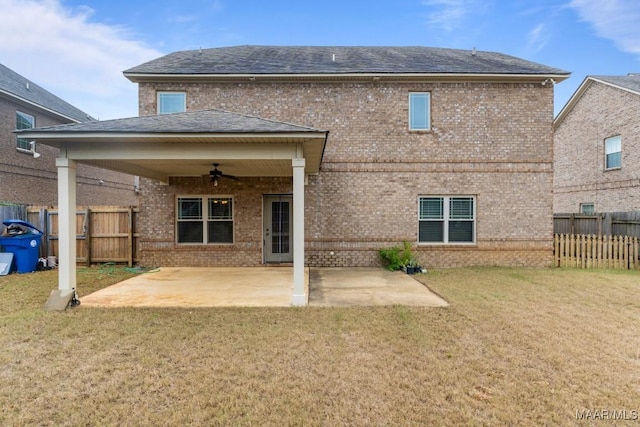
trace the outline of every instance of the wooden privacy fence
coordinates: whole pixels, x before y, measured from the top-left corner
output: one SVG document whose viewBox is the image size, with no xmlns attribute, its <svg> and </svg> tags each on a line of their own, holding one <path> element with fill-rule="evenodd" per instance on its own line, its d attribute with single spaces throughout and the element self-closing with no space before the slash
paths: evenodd
<svg viewBox="0 0 640 427">
<path fill-rule="evenodd" d="M 96 263 L 112 262 L 117 263 L 125 263 L 131 266 L 136 262 L 136 240 L 138 236 L 135 230 L 136 215 L 140 210 L 130 207 L 90 207 L 76 210 L 76 263 L 90 265 Z M 44 235 L 41 252 L 43 256 L 58 256 L 58 209 L 30 207 L 27 210 L 27 221 L 41 229 Z"/>
<path fill-rule="evenodd" d="M 577 235 L 569 234 L 554 234 L 554 256 L 555 266 L 560 267 L 595 268 L 630 269 L 640 268 L 640 264 L 638 259 L 639 251 L 638 245 L 639 241 L 638 237 L 626 236 Z"/>
<path fill-rule="evenodd" d="M 598 213 L 593 214 L 559 213 L 554 214 L 554 233 L 560 234 L 591 235 L 636 236 L 634 237 L 640 237 L 640 212 L 636 211 L 631 211 L 627 212 L 620 212 Z"/>
</svg>

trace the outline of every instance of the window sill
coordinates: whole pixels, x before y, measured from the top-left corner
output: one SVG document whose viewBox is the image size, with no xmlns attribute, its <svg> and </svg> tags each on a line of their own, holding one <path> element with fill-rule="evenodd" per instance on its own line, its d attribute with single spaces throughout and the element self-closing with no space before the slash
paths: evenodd
<svg viewBox="0 0 640 427">
<path fill-rule="evenodd" d="M 436 242 L 432 243 L 426 242 L 417 242 L 418 247 L 427 247 L 450 248 L 464 248 L 477 247 L 477 243 L 473 242 L 467 243 L 458 242 L 454 243 L 446 243 Z"/>
<path fill-rule="evenodd" d="M 622 168 L 622 166 L 619 167 L 609 168 L 604 169 L 604 172 L 614 171 L 621 170 Z"/>
<path fill-rule="evenodd" d="M 33 155 L 33 151 L 30 150 L 17 147 L 16 146 L 16 151 L 21 153 Z"/>
<path fill-rule="evenodd" d="M 234 245 L 236 243 L 184 243 L 176 242 L 175 244 L 177 248 L 182 248 L 187 247 L 191 248 L 196 247 L 230 247 Z"/>
</svg>

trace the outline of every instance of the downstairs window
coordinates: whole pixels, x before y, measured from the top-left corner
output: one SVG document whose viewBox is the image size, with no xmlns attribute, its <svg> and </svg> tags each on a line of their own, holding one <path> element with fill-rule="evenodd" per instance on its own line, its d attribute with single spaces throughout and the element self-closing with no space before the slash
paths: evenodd
<svg viewBox="0 0 640 427">
<path fill-rule="evenodd" d="M 186 196 L 177 198 L 177 224 L 176 229 L 177 243 L 184 244 L 233 244 L 233 201 L 232 197 Z"/>
<path fill-rule="evenodd" d="M 443 196 L 420 196 L 419 201 L 419 207 L 418 242 L 433 244 L 464 244 L 475 243 L 475 197 L 469 196 L 465 197 Z"/>
</svg>

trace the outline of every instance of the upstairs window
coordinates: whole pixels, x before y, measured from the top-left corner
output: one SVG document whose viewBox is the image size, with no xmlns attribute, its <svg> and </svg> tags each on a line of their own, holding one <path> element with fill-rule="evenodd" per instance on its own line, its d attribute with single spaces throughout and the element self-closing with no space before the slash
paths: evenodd
<svg viewBox="0 0 640 427">
<path fill-rule="evenodd" d="M 418 243 L 447 244 L 466 244 L 475 242 L 475 197 L 451 197 L 447 196 L 431 197 L 419 197 L 419 221 Z"/>
<path fill-rule="evenodd" d="M 605 169 L 610 169 L 621 168 L 621 137 L 620 135 L 608 138 L 605 139 Z"/>
<path fill-rule="evenodd" d="M 186 112 L 186 93 L 182 92 L 158 92 L 158 97 L 157 101 L 158 109 L 158 114 L 164 114 Z"/>
<path fill-rule="evenodd" d="M 430 92 L 413 92 L 409 94 L 409 130 L 430 130 Z"/>
<path fill-rule="evenodd" d="M 17 111 L 16 114 L 16 130 L 30 129 L 35 127 L 35 120 L 34 116 L 24 113 Z M 30 151 L 31 149 L 30 144 L 30 140 L 28 139 L 17 137 L 17 148 L 21 150 L 25 150 Z"/>
</svg>

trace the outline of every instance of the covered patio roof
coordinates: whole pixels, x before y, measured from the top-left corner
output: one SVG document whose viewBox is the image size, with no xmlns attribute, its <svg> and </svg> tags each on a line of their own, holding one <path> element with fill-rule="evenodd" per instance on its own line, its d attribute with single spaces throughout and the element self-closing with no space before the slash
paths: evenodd
<svg viewBox="0 0 640 427">
<path fill-rule="evenodd" d="M 291 158 L 306 158 L 305 175 L 314 174 L 319 171 L 328 132 L 303 126 L 269 120 L 247 115 L 213 109 L 208 110 L 152 116 L 127 118 L 38 128 L 19 131 L 21 137 L 61 149 L 61 157 L 71 158 L 79 162 L 166 182 L 170 176 L 200 176 L 207 175 L 214 162 L 223 165 L 225 173 L 238 176 L 291 176 Z"/>
<path fill-rule="evenodd" d="M 225 173 L 236 176 L 293 177 L 293 288 L 292 305 L 306 305 L 308 297 L 304 284 L 304 188 L 305 176 L 319 172 L 328 131 L 219 110 L 212 109 L 190 112 L 63 125 L 16 131 L 21 137 L 61 149 L 56 163 L 58 171 L 59 239 L 59 291 L 49 299 L 71 296 L 76 288 L 76 163 L 84 163 L 161 181 L 168 183 L 171 176 L 207 176 L 214 163 L 218 163 Z"/>
</svg>

